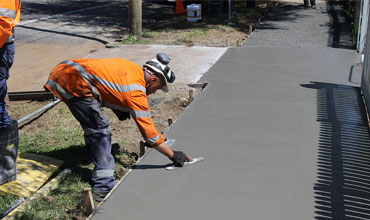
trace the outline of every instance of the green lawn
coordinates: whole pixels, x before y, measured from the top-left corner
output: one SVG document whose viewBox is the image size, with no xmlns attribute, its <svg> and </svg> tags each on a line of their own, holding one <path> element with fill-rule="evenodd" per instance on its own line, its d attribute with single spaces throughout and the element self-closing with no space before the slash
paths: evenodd
<svg viewBox="0 0 370 220">
<path fill-rule="evenodd" d="M 61 103 L 56 106 L 29 124 L 21 127 L 19 131 L 19 152 L 24 153 L 33 153 L 42 154 L 65 161 L 62 167 L 51 177 L 53 178 L 60 172 L 66 168 L 72 169 L 72 173 L 57 189 L 25 211 L 18 219 L 72 219 L 84 216 L 85 209 L 81 195 L 82 189 L 90 186 L 89 183 L 93 166 L 85 149 L 83 135 L 83 131 L 77 121 L 72 115 L 65 104 Z M 135 161 L 136 156 L 123 151 L 116 156 L 116 178 L 121 178 L 128 169 Z M 40 103 L 34 102 L 32 103 L 18 104 L 9 106 L 9 113 L 27 112 L 47 103 Z M 0 210 L 3 211 L 13 202 L 18 198 L 8 195 L 0 195 Z M 124 140 L 118 140 L 119 144 L 124 147 Z"/>
</svg>

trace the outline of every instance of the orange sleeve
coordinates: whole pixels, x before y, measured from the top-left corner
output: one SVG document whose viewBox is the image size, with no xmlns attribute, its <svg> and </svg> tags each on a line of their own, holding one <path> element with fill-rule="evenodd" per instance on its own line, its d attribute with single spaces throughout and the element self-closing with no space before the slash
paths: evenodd
<svg viewBox="0 0 370 220">
<path fill-rule="evenodd" d="M 130 109 L 130 113 L 133 117 L 146 143 L 150 144 L 152 146 L 156 146 L 164 142 L 164 138 L 157 130 L 151 118 L 150 110 L 148 105 L 148 101 L 147 97 L 145 93 L 141 91 L 131 91 L 131 97 L 128 101 L 129 109 Z"/>
<path fill-rule="evenodd" d="M 2 47 L 10 35 L 11 37 L 12 35 L 12 29 L 15 25 L 12 19 L 6 17 L 0 16 L 0 48 Z"/>
</svg>

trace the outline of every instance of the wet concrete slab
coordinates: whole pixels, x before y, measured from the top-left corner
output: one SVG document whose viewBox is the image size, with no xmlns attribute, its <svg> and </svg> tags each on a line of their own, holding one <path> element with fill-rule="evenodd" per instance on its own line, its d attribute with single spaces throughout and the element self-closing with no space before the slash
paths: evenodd
<svg viewBox="0 0 370 220">
<path fill-rule="evenodd" d="M 361 58 L 353 51 L 331 49 L 265 48 L 231 48 L 220 59 L 200 80 L 210 82 L 207 87 L 183 113 L 167 132 L 167 136 L 176 139 L 174 149 L 183 151 L 193 156 L 201 156 L 205 158 L 204 162 L 174 171 L 167 171 L 163 168 L 171 161 L 154 151 L 148 152 L 137 166 L 117 188 L 104 204 L 99 208 L 93 219 L 176 219 L 180 220 L 195 219 L 293 219 L 318 219 L 333 217 L 340 220 L 349 210 L 361 217 L 369 215 L 368 211 L 350 209 L 368 199 L 367 193 L 360 193 L 370 178 L 368 174 L 357 180 L 354 172 L 348 173 L 347 164 L 351 170 L 361 169 L 370 159 L 360 158 L 351 161 L 355 156 L 348 152 L 370 153 L 368 131 L 357 85 L 349 81 L 351 67 Z"/>
</svg>

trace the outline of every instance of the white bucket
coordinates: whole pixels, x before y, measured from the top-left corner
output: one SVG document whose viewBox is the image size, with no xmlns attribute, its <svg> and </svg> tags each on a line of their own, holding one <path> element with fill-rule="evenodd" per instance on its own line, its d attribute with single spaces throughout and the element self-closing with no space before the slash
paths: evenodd
<svg viewBox="0 0 370 220">
<path fill-rule="evenodd" d="M 192 5 L 187 5 L 186 12 L 187 10 L 187 20 L 190 22 L 195 22 L 201 20 L 201 4 L 190 4 Z"/>
</svg>

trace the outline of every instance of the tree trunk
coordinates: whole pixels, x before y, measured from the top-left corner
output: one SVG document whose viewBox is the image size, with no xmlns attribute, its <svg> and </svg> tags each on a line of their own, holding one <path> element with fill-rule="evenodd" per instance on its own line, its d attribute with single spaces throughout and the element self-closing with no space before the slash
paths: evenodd
<svg viewBox="0 0 370 220">
<path fill-rule="evenodd" d="M 128 12 L 129 22 L 129 32 L 134 35 L 140 37 L 142 34 L 142 0 L 129 0 L 129 8 Z"/>
</svg>

